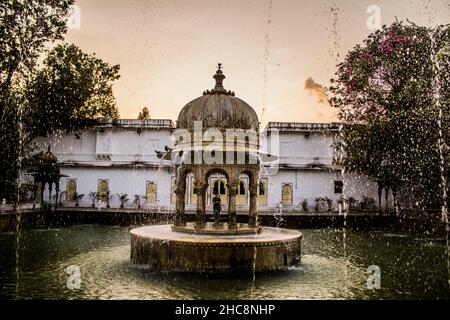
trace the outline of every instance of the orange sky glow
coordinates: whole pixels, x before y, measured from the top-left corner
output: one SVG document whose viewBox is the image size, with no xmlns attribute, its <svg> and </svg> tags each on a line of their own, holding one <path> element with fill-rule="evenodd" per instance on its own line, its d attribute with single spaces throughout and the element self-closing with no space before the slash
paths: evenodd
<svg viewBox="0 0 450 320">
<path fill-rule="evenodd" d="M 260 0 L 201 1 L 191 0 L 155 1 L 141 0 L 79 0 L 75 3 L 81 10 L 81 28 L 68 30 L 65 42 L 74 43 L 87 53 L 92 53 L 112 64 L 121 64 L 121 78 L 113 86 L 121 118 L 136 118 L 140 109 L 145 106 L 149 107 L 152 118 L 166 118 L 175 120 L 182 107 L 191 100 L 201 95 L 204 90 L 213 88 L 213 77 L 218 62 L 222 63 L 225 76 L 224 87 L 235 92 L 238 97 L 246 101 L 256 110 L 263 125 L 269 121 L 324 122 L 336 121 L 335 112 L 325 102 L 319 87 L 329 85 L 338 64 L 349 50 L 372 32 L 367 26 L 366 22 L 370 15 L 366 10 L 371 4 L 380 7 L 381 24 L 389 24 L 397 19 L 413 21 L 417 24 L 430 26 L 449 22 L 450 7 L 448 0 L 412 1 L 337 0 L 333 1 L 295 0 L 266 1 Z"/>
</svg>

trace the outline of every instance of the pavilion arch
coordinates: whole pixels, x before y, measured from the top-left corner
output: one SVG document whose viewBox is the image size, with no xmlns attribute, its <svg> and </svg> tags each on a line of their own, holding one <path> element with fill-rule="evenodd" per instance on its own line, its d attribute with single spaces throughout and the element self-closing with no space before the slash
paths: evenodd
<svg viewBox="0 0 450 320">
<path fill-rule="evenodd" d="M 258 186 L 258 206 L 267 206 L 267 202 L 268 186 L 268 178 L 266 177 L 262 178 L 260 178 Z"/>
<path fill-rule="evenodd" d="M 197 199 L 196 200 L 196 195 L 194 191 L 195 175 L 191 172 L 186 175 L 187 184 L 186 189 L 187 187 L 186 196 L 186 204 L 189 205 L 196 205 Z"/>
<path fill-rule="evenodd" d="M 240 174 L 245 174 L 248 176 L 249 180 L 249 189 L 257 187 L 259 178 L 259 168 L 257 169 L 254 168 L 250 169 L 245 169 L 240 172 Z"/>
<path fill-rule="evenodd" d="M 185 214 L 186 196 L 186 178 L 189 173 L 194 173 L 193 168 L 190 166 L 182 168 L 179 167 L 176 176 L 175 186 L 176 202 L 175 200 L 176 208 L 176 212 L 175 225 L 184 225 L 186 222 L 184 212 Z"/>
<path fill-rule="evenodd" d="M 213 201 L 211 200 L 214 196 L 215 189 L 217 188 L 218 194 L 221 199 L 222 207 L 224 209 L 228 208 L 229 202 L 229 192 L 228 188 L 230 184 L 230 172 L 225 169 L 220 168 L 216 167 L 211 167 L 204 173 L 203 177 L 205 184 L 205 193 L 208 191 L 208 186 L 210 191 L 209 198 L 209 202 Z M 214 180 L 210 179 L 212 175 L 214 175 L 217 174 L 224 176 L 224 178 L 215 178 Z M 208 202 L 208 194 L 205 194 L 205 204 Z"/>
<path fill-rule="evenodd" d="M 243 170 L 243 171 L 239 173 L 239 180 L 237 198 L 237 204 L 240 208 L 241 210 L 244 208 L 248 208 L 249 204 L 249 193 L 254 174 L 249 170 Z"/>
<path fill-rule="evenodd" d="M 248 193 L 249 177 L 247 176 L 242 176 L 242 174 L 239 178 L 238 192 L 237 195 L 237 204 L 240 208 L 248 206 Z"/>
<path fill-rule="evenodd" d="M 184 215 L 186 202 L 185 202 L 187 186 L 186 181 L 187 175 L 191 173 L 194 175 L 193 194 L 191 198 L 195 198 L 196 212 L 196 218 L 198 227 L 202 227 L 206 222 L 206 205 L 209 204 L 208 199 L 213 197 L 216 181 L 219 181 L 216 187 L 220 189 L 219 195 L 222 200 L 222 208 L 228 211 L 228 220 L 231 225 L 235 224 L 237 215 L 236 208 L 238 204 L 240 188 L 244 187 L 246 200 L 244 205 L 240 207 L 248 207 L 249 213 L 249 225 L 253 226 L 257 224 L 257 204 L 259 176 L 259 167 L 250 165 L 225 165 L 221 166 L 213 165 L 193 165 L 188 165 L 177 171 L 177 182 L 176 191 L 177 195 L 176 206 L 176 210 L 177 214 L 176 223 L 181 224 L 185 224 Z M 240 175 L 245 175 L 249 178 L 245 182 L 245 186 L 240 186 Z M 214 174 L 222 175 L 224 179 L 209 179 Z M 191 205 L 195 203 L 190 202 Z"/>
<path fill-rule="evenodd" d="M 213 174 L 220 174 L 224 175 L 227 181 L 229 181 L 231 175 L 227 169 L 225 169 L 217 167 L 212 167 L 205 171 L 203 178 L 204 178 L 205 183 L 209 183 L 208 182 L 209 177 Z"/>
<path fill-rule="evenodd" d="M 248 190 L 249 194 L 249 225 L 254 224 L 252 225 L 257 225 L 257 205 L 258 195 L 259 173 L 259 166 L 252 165 L 248 165 L 248 167 L 241 171 L 241 174 L 245 174 L 248 176 L 249 180 Z"/>
<path fill-rule="evenodd" d="M 226 188 L 228 195 L 228 228 L 238 228 L 236 220 L 236 203 L 239 186 L 239 177 L 242 172 L 249 176 L 249 212 L 248 227 L 257 228 L 257 214 L 256 207 L 260 165 L 258 157 L 255 161 L 249 161 L 252 155 L 259 151 L 259 122 L 258 117 L 253 108 L 244 101 L 235 97 L 233 92 L 223 88 L 222 82 L 225 77 L 219 64 L 214 78 L 216 82 L 214 89 L 205 91 L 202 96 L 191 101 L 182 108 L 179 114 L 177 122 L 177 129 L 186 130 L 193 139 L 188 144 L 181 141 L 176 142 L 173 154 L 180 156 L 179 151 L 190 152 L 189 159 L 194 155 L 194 161 L 185 162 L 181 161 L 175 161 L 175 170 L 177 177 L 176 212 L 175 227 L 186 226 L 184 204 L 186 186 L 185 179 L 187 169 L 194 173 L 195 178 L 194 189 L 196 196 L 196 228 L 206 228 L 206 212 L 205 207 L 207 199 L 208 180 L 212 173 L 222 174 L 227 179 Z M 210 142 L 194 138 L 198 135 L 202 136 L 211 129 L 218 129 L 227 138 L 225 142 L 213 150 L 225 153 L 225 163 L 217 164 L 204 158 L 204 150 L 209 150 Z M 247 133 L 243 145 L 237 144 L 236 133 Z M 255 142 L 247 136 L 249 132 L 254 132 Z M 225 187 L 221 185 L 217 187 Z"/>
</svg>

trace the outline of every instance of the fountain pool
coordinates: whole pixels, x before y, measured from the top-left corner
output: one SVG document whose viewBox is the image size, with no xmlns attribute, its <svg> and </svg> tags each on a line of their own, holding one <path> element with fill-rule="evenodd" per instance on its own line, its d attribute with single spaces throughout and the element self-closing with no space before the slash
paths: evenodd
<svg viewBox="0 0 450 320">
<path fill-rule="evenodd" d="M 20 259 L 16 274 L 15 255 L 15 233 L 0 233 L 0 299 L 7 299 L 413 299 L 449 299 L 447 263 L 447 249 L 445 241 L 374 231 L 367 232 L 347 230 L 345 240 L 346 254 L 343 250 L 344 243 L 342 229 L 300 230 L 303 235 L 302 244 L 302 259 L 299 265 L 279 272 L 257 273 L 254 279 L 252 274 L 188 274 L 157 272 L 130 264 L 130 228 L 94 225 L 78 225 L 56 229 L 43 228 L 23 231 L 21 238 Z M 381 290 L 371 290 L 366 287 L 368 265 L 378 265 L 381 270 Z M 68 275 L 65 270 L 71 265 L 79 266 L 81 285 L 79 290 L 67 288 Z"/>
</svg>

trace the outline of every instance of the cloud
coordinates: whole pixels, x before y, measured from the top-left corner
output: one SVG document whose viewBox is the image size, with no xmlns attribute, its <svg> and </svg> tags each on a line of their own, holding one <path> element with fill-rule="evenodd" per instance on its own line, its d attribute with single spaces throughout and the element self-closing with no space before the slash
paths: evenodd
<svg viewBox="0 0 450 320">
<path fill-rule="evenodd" d="M 329 105 L 329 100 L 327 95 L 323 86 L 318 83 L 317 83 L 310 77 L 308 77 L 305 82 L 304 89 L 308 91 L 312 94 L 315 95 L 318 99 L 318 103 L 322 103 L 326 105 Z"/>
</svg>

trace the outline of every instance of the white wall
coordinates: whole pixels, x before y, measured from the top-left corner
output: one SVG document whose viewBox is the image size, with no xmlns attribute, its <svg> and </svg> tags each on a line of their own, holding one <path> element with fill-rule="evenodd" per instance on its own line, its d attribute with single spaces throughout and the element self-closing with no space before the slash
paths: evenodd
<svg viewBox="0 0 450 320">
<path fill-rule="evenodd" d="M 302 165 L 314 162 L 315 158 L 318 158 L 319 162 L 327 165 L 331 165 L 334 154 L 332 144 L 335 143 L 337 137 L 335 132 L 328 131 L 330 132 L 314 131 L 309 132 L 299 131 L 273 131 L 267 136 L 263 135 L 262 139 L 262 145 L 265 151 L 270 152 L 280 157 L 280 164 L 286 163 Z"/>
<path fill-rule="evenodd" d="M 165 169 L 152 169 L 106 168 L 93 167 L 91 168 L 63 168 L 60 172 L 70 177 L 65 178 L 61 178 L 60 187 L 62 192 L 66 190 L 66 184 L 69 179 L 76 179 L 77 183 L 77 193 L 86 195 L 80 202 L 80 206 L 91 206 L 92 200 L 89 196 L 90 191 L 97 192 L 98 182 L 101 178 L 109 180 L 109 190 L 114 197 L 111 202 L 111 207 L 120 207 L 120 202 L 116 194 L 127 193 L 129 200 L 124 207 L 134 207 L 133 203 L 135 195 L 145 196 L 147 181 L 156 183 L 157 187 L 157 198 L 161 206 L 169 206 L 170 202 L 171 174 Z M 141 203 L 145 203 L 144 199 Z"/>
<path fill-rule="evenodd" d="M 170 202 L 171 192 L 171 183 L 170 162 L 165 162 L 165 166 L 158 167 L 161 163 L 154 150 L 162 151 L 166 145 L 172 148 L 171 128 L 142 127 L 140 133 L 133 126 L 113 126 L 104 128 L 93 128 L 83 131 L 77 137 L 75 133 L 58 133 L 46 138 L 41 138 L 34 140 L 44 151 L 49 142 L 52 147 L 52 151 L 61 163 L 61 173 L 70 177 L 61 179 L 60 190 L 66 191 L 66 182 L 69 178 L 77 180 L 77 192 L 86 196 L 80 201 L 80 206 L 90 206 L 92 202 L 88 195 L 91 191 L 97 192 L 98 179 L 108 179 L 111 194 L 126 193 L 131 200 L 124 206 L 133 207 L 134 194 L 145 195 L 147 180 L 157 183 L 157 197 L 160 206 L 173 207 Z M 310 207 L 314 209 L 316 197 L 327 197 L 332 199 L 337 208 L 337 200 L 342 196 L 346 198 L 352 197 L 360 201 L 363 196 L 372 197 L 377 201 L 377 184 L 365 177 L 353 175 L 342 176 L 336 165 L 332 164 L 333 154 L 332 145 L 337 137 L 335 131 L 313 131 L 306 133 L 302 131 L 280 131 L 279 139 L 280 168 L 276 174 L 268 176 L 268 207 L 278 208 L 281 198 L 282 183 L 291 183 L 293 188 L 293 207 L 301 208 L 302 200 L 307 199 Z M 344 194 L 334 194 L 334 180 L 344 181 Z M 120 202 L 116 196 L 111 203 L 111 207 L 120 207 Z M 309 165 L 317 162 L 325 166 L 321 168 L 310 169 Z M 144 162 L 146 167 L 134 165 L 136 161 Z M 149 164 L 157 168 L 148 168 Z"/>
<path fill-rule="evenodd" d="M 269 207 L 278 207 L 282 199 L 282 185 L 285 183 L 291 183 L 293 192 L 293 199 L 292 208 L 296 207 L 301 208 L 301 204 L 306 198 L 308 205 L 312 210 L 315 206 L 315 199 L 320 197 L 324 198 L 327 197 L 333 200 L 333 206 L 337 209 L 337 201 L 342 197 L 347 199 L 352 197 L 359 201 L 366 197 L 373 197 L 377 202 L 377 184 L 363 176 L 351 175 L 343 175 L 339 172 L 329 172 L 321 170 L 280 170 L 277 175 L 269 176 L 268 199 L 268 203 Z M 344 189 L 342 194 L 334 194 L 334 181 L 344 181 Z"/>
<path fill-rule="evenodd" d="M 311 163 L 315 158 L 319 158 L 319 162 L 326 164 L 331 164 L 333 155 L 331 145 L 333 142 L 333 135 L 326 135 L 318 133 L 311 133 L 309 136 L 302 133 L 280 133 L 280 154 L 282 162 L 296 163 L 298 164 Z"/>
<path fill-rule="evenodd" d="M 82 130 L 80 134 L 73 132 L 68 134 L 62 133 L 58 133 L 48 137 L 40 137 L 34 140 L 41 150 L 46 150 L 49 143 L 51 147 L 51 151 L 58 157 L 59 162 L 78 163 L 91 163 L 97 165 L 108 165 L 111 163 L 118 163 L 138 161 L 155 162 L 160 162 L 154 150 L 163 151 L 166 145 L 172 147 L 173 144 L 170 139 L 171 135 L 170 129 L 159 130 L 151 128 L 149 129 L 143 128 L 141 134 L 137 133 L 136 128 L 112 127 L 114 128 L 104 128 L 102 132 L 97 128 Z M 109 158 L 100 158 L 99 155 L 109 155 Z"/>
</svg>

